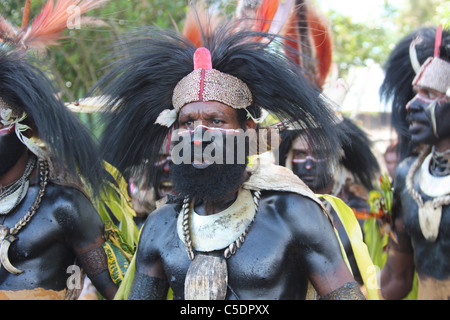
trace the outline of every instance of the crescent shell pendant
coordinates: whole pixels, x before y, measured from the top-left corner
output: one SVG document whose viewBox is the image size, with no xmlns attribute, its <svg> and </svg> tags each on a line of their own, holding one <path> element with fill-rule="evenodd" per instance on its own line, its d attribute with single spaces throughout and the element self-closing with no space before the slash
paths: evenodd
<svg viewBox="0 0 450 320">
<path fill-rule="evenodd" d="M 11 235 L 6 238 L 2 240 L 0 248 L 0 257 L 1 263 L 7 271 L 13 274 L 20 274 L 24 271 L 13 266 L 9 260 L 8 254 L 9 248 L 12 242 L 13 242 L 17 239 L 13 236 Z"/>
</svg>

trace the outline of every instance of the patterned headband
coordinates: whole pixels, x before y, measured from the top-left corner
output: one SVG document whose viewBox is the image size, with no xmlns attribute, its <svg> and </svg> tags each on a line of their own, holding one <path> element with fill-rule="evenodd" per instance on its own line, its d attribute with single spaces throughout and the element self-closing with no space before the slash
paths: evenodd
<svg viewBox="0 0 450 320">
<path fill-rule="evenodd" d="M 437 57 L 429 57 L 426 61 L 422 66 L 419 72 L 414 79 L 413 85 L 418 86 L 429 88 L 445 94 L 450 97 L 450 63 L 444 60 Z"/>
<path fill-rule="evenodd" d="M 439 49 L 441 45 L 442 39 L 442 25 L 440 25 L 437 30 L 436 34 L 435 49 L 434 56 L 427 59 L 421 67 L 413 81 L 412 85 L 419 86 L 429 88 L 445 94 L 450 97 L 450 63 L 440 58 L 440 54 Z"/>
<path fill-rule="evenodd" d="M 171 110 L 167 109 L 161 112 L 156 121 L 158 124 L 169 127 L 176 121 L 179 112 L 183 106 L 191 102 L 208 101 L 215 101 L 223 103 L 236 109 L 243 109 L 251 105 L 253 101 L 251 92 L 245 83 L 232 75 L 226 74 L 212 68 L 211 56 L 208 49 L 202 47 L 197 49 L 194 55 L 194 70 L 178 82 L 173 93 L 172 102 L 174 109 Z"/>
</svg>

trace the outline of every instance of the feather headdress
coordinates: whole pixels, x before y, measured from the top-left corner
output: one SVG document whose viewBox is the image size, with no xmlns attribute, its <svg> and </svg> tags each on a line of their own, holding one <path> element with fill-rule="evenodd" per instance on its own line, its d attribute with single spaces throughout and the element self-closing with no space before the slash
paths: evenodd
<svg viewBox="0 0 450 320">
<path fill-rule="evenodd" d="M 101 6 L 109 0 L 56 0 L 56 4 L 53 0 L 48 0 L 39 13 L 30 24 L 30 14 L 31 0 L 26 0 L 21 27 L 16 27 L 10 24 L 7 20 L 0 16 L 0 42 L 5 42 L 24 48 L 43 49 L 51 45 L 57 44 L 57 41 L 63 38 L 62 32 L 69 28 L 79 27 L 81 24 L 94 22 L 99 23 L 99 21 L 92 18 L 81 16 L 85 13 Z"/>
<path fill-rule="evenodd" d="M 43 49 L 62 38 L 62 31 L 69 27 L 70 18 L 97 7 L 107 1 L 104 0 L 58 0 L 55 5 L 53 0 L 48 1 L 34 20 L 30 23 L 30 9 L 31 1 L 27 0 L 25 7 L 23 20 L 21 28 L 13 26 L 0 16 L 0 108 L 2 112 L 2 121 L 5 115 L 15 115 L 16 119 L 12 119 L 8 116 L 8 121 L 14 121 L 15 127 L 23 129 L 15 131 L 19 138 L 27 147 L 31 151 L 41 158 L 48 160 L 51 168 L 55 168 L 53 174 L 55 178 L 64 175 L 72 181 L 76 181 L 81 175 L 87 187 L 91 187 L 96 196 L 104 177 L 104 168 L 91 135 L 79 120 L 64 104 L 57 96 L 57 91 L 43 71 L 36 67 L 39 63 L 33 56 L 27 55 L 27 51 L 34 49 Z M 30 139 L 26 139 L 22 132 L 32 128 L 34 137 L 42 143 L 38 146 Z"/>
<path fill-rule="evenodd" d="M 111 161 L 122 172 L 139 165 L 148 159 L 150 163 L 154 162 L 170 128 L 154 123 L 164 110 L 174 110 L 173 95 L 175 88 L 180 81 L 194 70 L 194 54 L 199 43 L 210 52 L 212 68 L 222 73 L 235 77 L 247 85 L 252 97 L 252 105 L 247 108 L 256 109 L 262 108 L 279 119 L 288 119 L 302 128 L 319 128 L 311 138 L 313 144 L 321 145 L 324 152 L 335 153 L 334 145 L 339 144 L 339 130 L 334 126 L 336 118 L 330 108 L 320 97 L 320 93 L 283 53 L 272 50 L 267 41 L 259 41 L 266 38 L 273 42 L 281 42 L 281 38 L 277 40 L 275 35 L 240 28 L 236 23 L 224 23 L 213 29 L 200 24 L 201 42 L 194 43 L 185 36 L 177 32 L 152 28 L 126 38 L 121 45 L 122 51 L 110 70 L 101 80 L 93 94 L 109 97 L 107 109 L 102 143 L 107 161 Z M 247 114 L 245 110 L 237 110 L 242 111 L 245 119 Z M 151 167 L 148 174 L 152 176 Z"/>
<path fill-rule="evenodd" d="M 284 49 L 286 53 L 295 63 L 303 68 L 305 73 L 318 88 L 322 88 L 331 66 L 332 60 L 332 39 L 330 30 L 327 21 L 318 12 L 316 8 L 307 1 L 301 0 L 287 0 L 283 1 L 273 0 L 261 0 L 257 1 L 247 0 L 240 0 L 237 7 L 236 16 L 240 19 L 248 19 L 246 26 L 250 25 L 254 31 L 266 32 L 284 36 Z"/>
<path fill-rule="evenodd" d="M 327 22 L 318 12 L 316 8 L 307 1 L 300 0 L 296 0 L 294 9 L 291 13 L 284 29 L 285 43 L 285 48 L 286 52 L 291 59 L 306 70 L 310 79 L 320 88 L 322 88 L 330 69 L 332 61 L 332 39 L 330 30 Z"/>
</svg>

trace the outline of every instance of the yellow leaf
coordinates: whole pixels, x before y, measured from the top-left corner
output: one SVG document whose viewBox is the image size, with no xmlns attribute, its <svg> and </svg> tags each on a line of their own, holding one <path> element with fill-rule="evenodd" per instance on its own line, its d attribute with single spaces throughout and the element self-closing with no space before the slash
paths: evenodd
<svg viewBox="0 0 450 320">
<path fill-rule="evenodd" d="M 343 225 L 350 240 L 351 246 L 362 278 L 366 287 L 369 300 L 379 300 L 378 290 L 377 275 L 376 273 L 379 269 L 374 265 L 370 257 L 368 249 L 366 245 L 363 241 L 362 231 L 352 209 L 345 204 L 341 199 L 330 195 L 318 195 L 328 201 L 336 212 Z"/>
</svg>

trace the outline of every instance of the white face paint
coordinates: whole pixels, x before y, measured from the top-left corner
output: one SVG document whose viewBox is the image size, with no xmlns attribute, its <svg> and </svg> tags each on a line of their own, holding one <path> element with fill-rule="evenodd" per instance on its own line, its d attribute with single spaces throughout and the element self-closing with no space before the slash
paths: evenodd
<svg viewBox="0 0 450 320">
<path fill-rule="evenodd" d="M 407 104 L 406 109 L 408 113 L 409 131 L 411 135 L 411 140 L 416 143 L 421 143 L 434 144 L 444 138 L 450 137 L 450 128 L 448 124 L 450 120 L 450 98 L 443 94 L 434 90 L 421 87 L 414 87 L 418 94 Z"/>
</svg>

